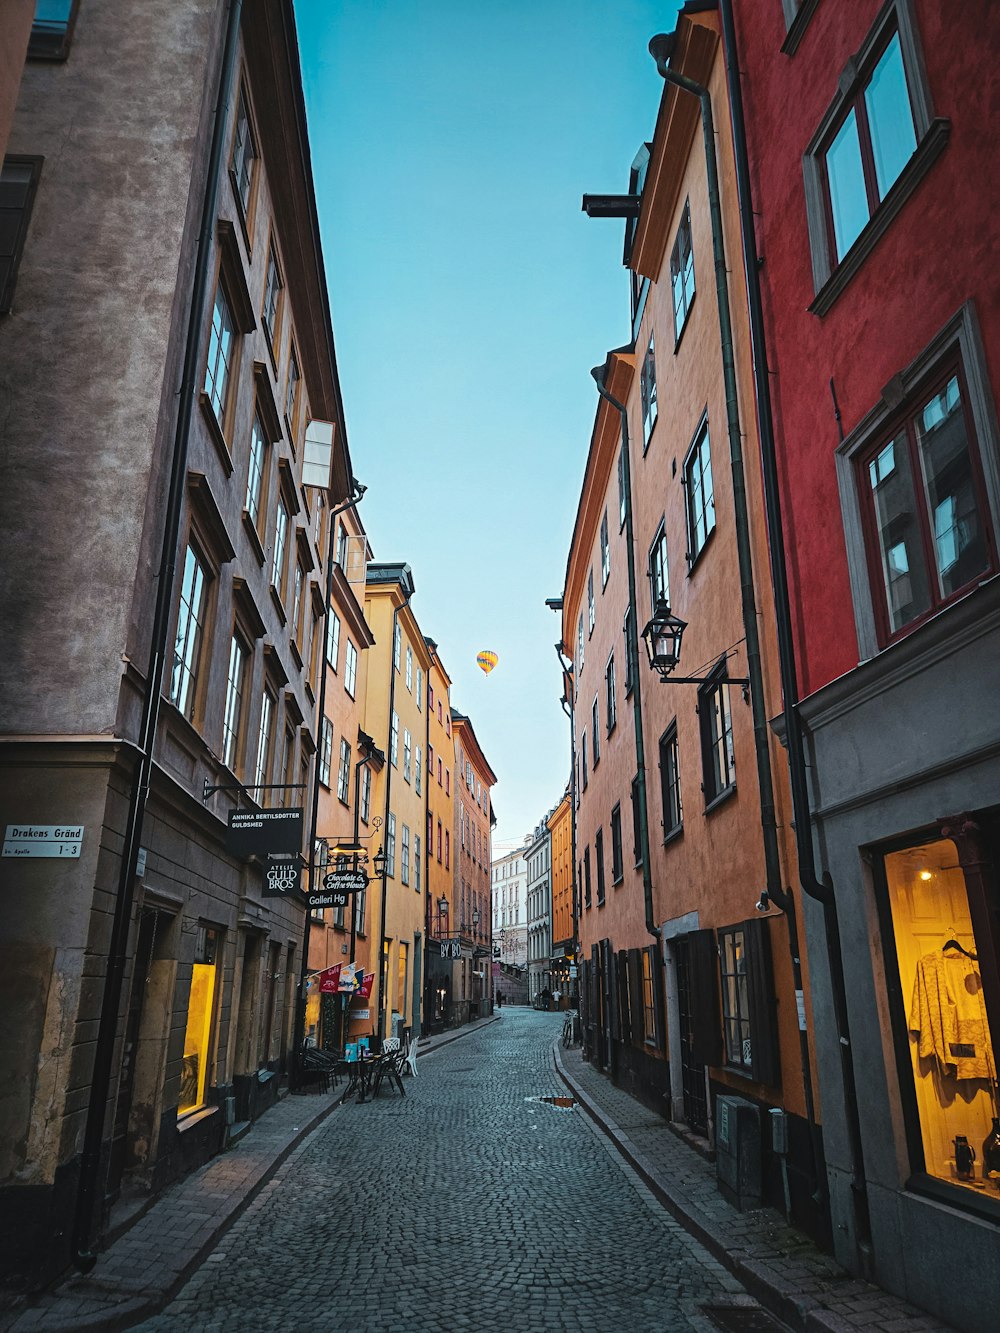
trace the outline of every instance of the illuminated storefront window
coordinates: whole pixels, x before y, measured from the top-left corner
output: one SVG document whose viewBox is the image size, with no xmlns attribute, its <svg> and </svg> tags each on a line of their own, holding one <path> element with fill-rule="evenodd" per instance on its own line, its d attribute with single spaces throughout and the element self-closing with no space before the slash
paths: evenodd
<svg viewBox="0 0 1000 1333">
<path fill-rule="evenodd" d="M 922 1153 L 923 1169 L 929 1176 L 1000 1198 L 1000 1133 L 996 1060 L 980 967 L 980 953 L 988 957 L 989 941 L 976 939 L 966 880 L 954 841 L 944 839 L 886 854 L 885 869 L 898 969 L 901 1007 L 904 1011 L 918 1130 L 910 1145 Z"/>
<path fill-rule="evenodd" d="M 220 944 L 220 932 L 200 924 L 193 968 L 186 1026 L 178 1117 L 184 1116 L 204 1105 L 213 1028 L 217 979 L 217 957 Z"/>
<path fill-rule="evenodd" d="M 313 1044 L 318 1044 L 319 1034 L 321 997 L 319 987 L 319 977 L 316 973 L 306 978 L 306 999 L 305 1032 L 306 1041 Z"/>
</svg>

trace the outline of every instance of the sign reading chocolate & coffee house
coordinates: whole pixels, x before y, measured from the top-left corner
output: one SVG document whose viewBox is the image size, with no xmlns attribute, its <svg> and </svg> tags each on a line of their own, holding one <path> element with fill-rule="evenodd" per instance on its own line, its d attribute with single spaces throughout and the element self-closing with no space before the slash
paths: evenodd
<svg viewBox="0 0 1000 1333">
<path fill-rule="evenodd" d="M 286 809 L 235 810 L 229 811 L 226 841 L 226 850 L 241 857 L 271 853 L 295 853 L 301 850 L 303 835 L 303 810 L 300 806 Z"/>
</svg>

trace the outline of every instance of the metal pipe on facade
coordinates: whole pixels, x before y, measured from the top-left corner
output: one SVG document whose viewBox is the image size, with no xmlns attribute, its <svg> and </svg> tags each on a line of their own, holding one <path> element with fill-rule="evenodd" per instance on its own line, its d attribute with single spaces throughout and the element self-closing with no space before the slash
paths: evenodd
<svg viewBox="0 0 1000 1333">
<path fill-rule="evenodd" d="M 818 876 L 816 868 L 792 625 L 762 301 L 757 255 L 749 163 L 732 0 L 719 0 L 731 115 L 745 280 L 747 293 L 758 430 L 762 463 L 763 487 L 775 608 L 780 676 L 783 694 L 786 743 L 800 884 L 804 893 L 822 905 L 834 1011 L 841 1062 L 841 1074 L 851 1157 L 852 1193 L 859 1247 L 870 1249 L 871 1239 L 867 1193 L 846 998 L 846 991 L 835 896 L 830 875 Z M 795 919 L 789 921 L 790 940 Z"/>
<path fill-rule="evenodd" d="M 599 394 L 619 413 L 621 428 L 621 453 L 623 465 L 623 487 L 625 504 L 626 546 L 630 617 L 628 621 L 627 650 L 631 656 L 635 742 L 640 823 L 640 833 L 646 929 L 659 942 L 660 931 L 655 922 L 651 874 L 648 827 L 646 772 L 639 669 L 636 580 L 635 573 L 633 515 L 631 493 L 631 475 L 627 408 L 610 394 L 605 384 L 611 357 L 618 353 L 633 354 L 635 349 L 633 343 L 610 351 L 603 365 L 591 371 Z"/>
<path fill-rule="evenodd" d="M 92 1270 L 98 1256 L 89 1247 L 111 1082 L 142 827 L 149 795 L 175 577 L 177 551 L 184 496 L 191 420 L 200 359 L 201 332 L 229 105 L 237 56 L 242 0 L 231 0 L 225 31 L 193 281 L 169 481 L 148 664 L 145 681 L 137 767 L 133 777 L 114 906 L 107 968 L 96 1040 L 72 1236 L 72 1258 L 76 1268 L 85 1273 Z"/>
</svg>

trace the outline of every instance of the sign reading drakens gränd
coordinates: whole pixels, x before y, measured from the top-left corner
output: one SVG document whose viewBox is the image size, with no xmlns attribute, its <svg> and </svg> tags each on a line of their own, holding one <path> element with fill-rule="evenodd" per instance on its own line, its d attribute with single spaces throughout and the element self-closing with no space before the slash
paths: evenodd
<svg viewBox="0 0 1000 1333">
<path fill-rule="evenodd" d="M 301 848 L 303 832 L 303 808 L 297 807 L 287 809 L 235 810 L 229 812 L 226 845 L 228 851 L 244 856 L 273 852 L 297 852 Z"/>
<path fill-rule="evenodd" d="M 7 825 L 1 854 L 4 858 L 19 857 L 80 858 L 84 827 L 80 825 Z"/>
</svg>

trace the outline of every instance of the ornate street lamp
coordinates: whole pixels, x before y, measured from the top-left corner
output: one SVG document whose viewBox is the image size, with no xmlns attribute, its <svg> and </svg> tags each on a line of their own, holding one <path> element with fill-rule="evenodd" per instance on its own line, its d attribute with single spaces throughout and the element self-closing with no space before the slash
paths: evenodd
<svg viewBox="0 0 1000 1333">
<path fill-rule="evenodd" d="M 375 879 L 381 879 L 386 872 L 387 858 L 382 846 L 380 846 L 379 850 L 375 855 L 373 859 L 373 870 Z"/>
<path fill-rule="evenodd" d="M 651 668 L 658 672 L 663 680 L 676 668 L 679 661 L 682 637 L 687 623 L 672 613 L 666 601 L 662 597 L 657 599 L 652 617 L 643 630 L 642 634 Z"/>
</svg>

